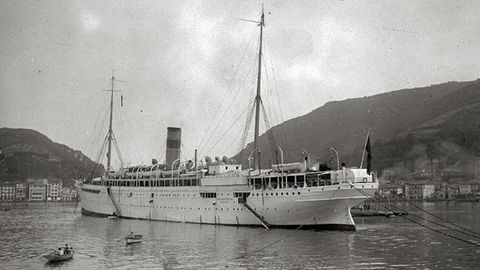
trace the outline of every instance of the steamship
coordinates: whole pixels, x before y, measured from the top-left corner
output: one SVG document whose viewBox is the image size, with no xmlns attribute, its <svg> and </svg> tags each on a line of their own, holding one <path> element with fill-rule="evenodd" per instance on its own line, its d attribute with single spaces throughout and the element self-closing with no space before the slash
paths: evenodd
<svg viewBox="0 0 480 270">
<path fill-rule="evenodd" d="M 296 163 L 283 163 L 283 153 L 280 152 L 282 160 L 268 168 L 261 168 L 258 143 L 261 80 L 262 38 L 264 23 L 264 15 L 262 10 L 261 20 L 257 22 L 260 29 L 257 90 L 255 101 L 255 128 L 254 147 L 250 159 L 252 164 L 247 168 L 243 168 L 241 164 L 229 158 L 208 158 L 197 163 L 196 152 L 194 161 L 180 162 L 181 128 L 167 127 L 166 159 L 164 164 L 154 162 L 150 165 L 128 166 L 115 171 L 111 167 L 111 149 L 114 138 L 112 126 L 113 104 L 113 76 L 112 83 L 110 110 L 110 126 L 106 139 L 108 147 L 106 173 L 100 177 L 81 181 L 76 184 L 81 200 L 82 214 L 105 216 L 115 215 L 119 217 L 187 223 L 242 226 L 263 226 L 267 228 L 302 228 L 354 230 L 355 224 L 350 212 L 351 207 L 360 204 L 374 194 L 378 187 L 378 182 L 374 174 L 370 172 L 369 137 L 367 147 L 367 169 L 339 167 L 337 157 L 337 169 L 325 169 L 308 158 Z"/>
</svg>

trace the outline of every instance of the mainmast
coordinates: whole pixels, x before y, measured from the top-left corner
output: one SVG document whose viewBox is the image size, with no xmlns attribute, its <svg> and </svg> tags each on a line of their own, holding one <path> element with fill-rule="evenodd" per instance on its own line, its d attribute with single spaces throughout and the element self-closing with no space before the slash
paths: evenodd
<svg viewBox="0 0 480 270">
<path fill-rule="evenodd" d="M 113 136 L 113 130 L 112 126 L 113 118 L 113 102 L 114 84 L 115 78 L 113 74 L 112 73 L 111 84 L 112 82 L 111 95 L 110 110 L 110 114 L 109 129 L 107 139 L 108 137 L 108 143 L 107 162 L 107 175 L 110 171 L 111 167 L 111 148 Z"/>
<path fill-rule="evenodd" d="M 264 21 L 264 11 L 262 5 L 262 10 L 261 19 L 259 24 L 260 28 L 260 36 L 259 49 L 258 62 L 257 85 L 257 93 L 255 99 L 256 110 L 255 113 L 255 124 L 254 147 L 254 153 L 255 151 L 254 158 L 255 170 L 260 169 L 260 149 L 258 148 L 259 130 L 260 107 L 261 103 L 261 75 L 262 53 L 262 45 Z"/>
</svg>

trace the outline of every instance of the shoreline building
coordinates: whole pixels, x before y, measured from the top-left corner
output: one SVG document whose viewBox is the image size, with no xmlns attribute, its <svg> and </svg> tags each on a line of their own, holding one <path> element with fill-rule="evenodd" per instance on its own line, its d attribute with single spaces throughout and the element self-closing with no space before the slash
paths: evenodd
<svg viewBox="0 0 480 270">
<path fill-rule="evenodd" d="M 15 185 L 13 184 L 8 184 L 8 183 L 1 186 L 0 187 L 0 201 L 11 201 L 15 200 Z"/>
<path fill-rule="evenodd" d="M 28 187 L 26 184 L 27 183 L 20 183 L 15 185 L 15 200 L 18 201 L 24 201 L 27 199 Z"/>
<path fill-rule="evenodd" d="M 61 200 L 64 201 L 73 201 L 77 199 L 78 194 L 76 189 L 72 189 L 68 187 L 63 187 L 61 191 Z"/>
<path fill-rule="evenodd" d="M 47 190 L 47 201 L 59 201 L 61 200 L 62 182 L 60 181 L 48 181 Z"/>
<path fill-rule="evenodd" d="M 47 196 L 47 190 L 48 180 L 46 179 L 41 179 L 37 180 L 34 180 L 33 184 L 29 184 L 29 193 L 28 200 L 31 201 L 45 201 Z"/>
</svg>

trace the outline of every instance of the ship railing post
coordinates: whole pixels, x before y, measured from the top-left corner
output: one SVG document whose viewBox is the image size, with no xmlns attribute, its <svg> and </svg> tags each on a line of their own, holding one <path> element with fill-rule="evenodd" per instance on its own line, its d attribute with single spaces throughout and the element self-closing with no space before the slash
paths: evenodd
<svg viewBox="0 0 480 270">
<path fill-rule="evenodd" d="M 178 161 L 179 163 L 180 159 L 177 159 L 173 161 L 171 165 L 171 175 L 172 183 L 175 187 L 176 181 L 174 175 L 174 164 Z M 180 168 L 180 163 L 179 166 Z"/>
<path fill-rule="evenodd" d="M 152 176 L 152 172 L 155 167 L 158 167 L 159 164 L 157 164 L 159 163 L 155 164 L 151 167 L 150 172 L 150 179 Z M 156 171 L 158 170 L 155 170 L 155 180 L 157 177 Z"/>
<path fill-rule="evenodd" d="M 339 170 L 339 155 L 337 150 L 335 149 L 337 148 L 331 147 L 327 148 L 330 150 L 333 150 L 335 152 L 336 156 L 337 166 L 337 170 Z"/>
<path fill-rule="evenodd" d="M 283 151 L 279 145 L 276 145 L 276 147 L 280 150 L 281 162 L 280 166 L 281 174 L 281 181 L 282 179 L 281 183 L 282 189 L 284 185 L 283 183 L 283 179 L 284 175 L 283 170 L 284 159 L 283 155 Z M 279 169 L 279 164 L 277 164 L 277 169 Z M 277 183 L 277 188 L 279 188 L 278 184 Z"/>
</svg>

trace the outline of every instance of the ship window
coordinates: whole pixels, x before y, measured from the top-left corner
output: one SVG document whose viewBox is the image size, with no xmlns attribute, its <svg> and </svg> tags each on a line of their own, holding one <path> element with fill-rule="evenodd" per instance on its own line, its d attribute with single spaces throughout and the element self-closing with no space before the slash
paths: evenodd
<svg viewBox="0 0 480 270">
<path fill-rule="evenodd" d="M 225 169 L 228 170 L 228 166 L 225 166 Z"/>
<path fill-rule="evenodd" d="M 216 198 L 217 196 L 217 194 L 213 192 L 200 192 L 200 196 L 203 198 Z"/>
<path fill-rule="evenodd" d="M 189 179 L 185 179 L 184 181 L 184 185 L 187 186 L 191 186 L 191 180 Z"/>
<path fill-rule="evenodd" d="M 278 177 L 272 177 L 270 180 L 269 184 L 272 188 L 276 189 L 278 186 L 277 184 L 279 180 Z"/>
<path fill-rule="evenodd" d="M 295 183 L 295 176 L 287 176 L 287 187 L 290 187 L 294 185 Z"/>
<path fill-rule="evenodd" d="M 300 186 L 304 186 L 304 179 L 305 179 L 304 175 L 298 175 L 297 178 L 297 185 Z M 309 187 L 311 186 L 309 185 L 308 185 Z"/>
</svg>

